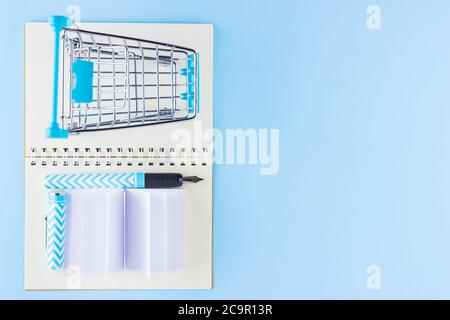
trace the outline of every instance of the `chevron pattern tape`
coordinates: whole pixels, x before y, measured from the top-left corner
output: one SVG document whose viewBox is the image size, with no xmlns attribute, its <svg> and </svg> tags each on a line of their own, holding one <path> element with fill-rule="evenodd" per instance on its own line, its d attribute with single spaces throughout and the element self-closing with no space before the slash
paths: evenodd
<svg viewBox="0 0 450 320">
<path fill-rule="evenodd" d="M 63 268 L 64 260 L 64 248 L 65 226 L 65 216 L 66 204 L 65 197 L 59 193 L 50 193 L 49 195 L 46 231 L 46 247 L 48 268 L 52 270 L 58 270 Z"/>
<path fill-rule="evenodd" d="M 78 188 L 82 189 L 105 188 L 134 188 L 136 184 L 136 180 L 135 173 L 90 173 L 86 174 L 57 174 L 47 175 L 45 178 L 45 187 L 48 189 L 73 189 Z"/>
</svg>

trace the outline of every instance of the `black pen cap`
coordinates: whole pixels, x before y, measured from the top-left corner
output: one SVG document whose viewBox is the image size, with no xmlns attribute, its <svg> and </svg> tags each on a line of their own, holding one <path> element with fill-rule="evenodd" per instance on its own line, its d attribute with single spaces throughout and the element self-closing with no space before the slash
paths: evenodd
<svg viewBox="0 0 450 320">
<path fill-rule="evenodd" d="M 176 173 L 145 173 L 145 178 L 144 182 L 145 188 L 175 188 L 183 186 L 183 175 Z"/>
</svg>

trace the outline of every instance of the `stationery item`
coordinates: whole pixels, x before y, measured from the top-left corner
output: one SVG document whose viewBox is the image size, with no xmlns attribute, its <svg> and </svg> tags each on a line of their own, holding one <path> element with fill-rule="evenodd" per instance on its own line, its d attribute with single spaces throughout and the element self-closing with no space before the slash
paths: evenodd
<svg viewBox="0 0 450 320">
<path fill-rule="evenodd" d="M 97 275 L 106 276 L 118 271 L 123 270 L 124 266 L 124 194 L 124 190 L 104 189 L 96 190 L 71 190 L 67 191 L 67 200 L 69 204 L 67 236 L 66 237 L 66 267 L 77 267 L 82 275 Z"/>
<path fill-rule="evenodd" d="M 64 17 L 54 16 L 49 21 L 55 32 L 55 76 L 59 69 L 58 50 L 63 52 L 63 74 L 60 86 L 62 95 L 60 115 L 61 127 L 58 132 L 49 131 L 47 136 L 51 138 L 67 138 L 67 132 L 74 133 L 140 126 L 192 119 L 197 115 L 199 106 L 198 53 L 192 48 L 127 36 L 69 28 Z M 62 44 L 59 43 L 59 34 L 62 30 Z M 52 117 L 56 117 L 54 108 Z M 58 82 L 54 86 L 58 90 Z M 63 131 L 65 135 L 58 134 Z"/>
<path fill-rule="evenodd" d="M 54 32 L 46 22 L 25 23 L 25 221 L 25 245 L 24 286 L 26 290 L 68 290 L 68 283 L 77 282 L 78 265 L 81 278 L 77 287 L 83 290 L 104 289 L 207 289 L 212 287 L 212 196 L 213 172 L 212 168 L 213 86 L 213 25 L 198 24 L 94 23 L 83 22 L 81 28 L 97 34 L 79 32 L 81 36 L 63 29 L 60 34 L 59 96 L 57 120 L 61 129 L 69 131 L 68 139 L 49 139 L 42 134 L 51 117 L 52 94 L 54 58 Z M 160 189 L 133 189 L 96 187 L 87 189 L 64 188 L 66 222 L 63 269 L 49 273 L 46 254 L 42 250 L 45 245 L 46 233 L 41 213 L 48 212 L 48 193 L 58 191 L 56 184 L 47 189 L 44 183 L 47 176 L 132 173 L 122 183 L 135 188 L 135 173 L 168 173 L 180 174 L 184 181 L 182 188 Z M 167 109 L 168 113 L 160 112 L 160 120 L 168 120 L 166 124 L 150 125 L 157 116 L 156 60 L 145 59 L 143 70 L 140 62 L 132 57 L 138 50 L 139 43 L 124 37 L 136 39 L 150 39 L 163 43 L 172 43 L 191 48 L 198 54 L 194 60 L 183 60 L 174 49 L 178 73 L 173 73 L 174 83 L 183 84 L 195 82 L 202 87 L 200 92 L 193 86 L 195 119 L 191 121 L 172 121 L 171 99 L 160 99 L 160 110 Z M 122 48 L 128 45 L 130 75 L 127 79 L 131 91 L 124 103 L 129 103 L 124 109 L 110 108 L 113 104 L 114 93 L 101 93 L 100 106 L 97 101 L 97 76 L 100 69 L 100 85 L 102 90 L 119 83 L 119 78 L 111 78 L 113 70 L 112 58 L 125 57 Z M 171 65 L 163 65 L 164 56 L 170 57 L 170 51 L 162 51 L 158 44 L 160 81 L 160 98 L 171 93 Z M 127 252 L 133 254 L 133 249 L 147 244 L 150 237 L 151 246 L 156 246 L 146 257 L 153 258 L 153 262 L 138 260 L 133 268 L 127 268 Z M 190 92 L 183 86 L 173 86 L 177 91 L 175 118 L 187 116 L 190 106 L 183 93 Z M 145 234 L 144 238 L 135 238 L 143 226 L 144 217 L 162 228 Z M 108 38 L 102 35 L 120 34 L 122 43 L 111 37 L 112 44 L 119 47 L 112 56 Z M 100 64 L 94 59 L 97 50 L 91 35 L 98 45 L 106 43 L 104 55 L 100 55 Z M 127 217 L 137 224 L 136 235 L 126 231 Z M 146 50 L 147 43 L 140 41 L 145 57 L 157 58 L 155 50 Z M 144 74 L 146 98 L 142 99 L 143 88 L 131 85 L 142 83 L 142 70 Z M 111 127 L 123 130 L 105 130 L 114 118 L 114 111 L 118 121 Z M 165 179 L 174 187 L 180 184 L 180 176 L 175 179 Z M 137 212 L 132 208 L 141 207 L 144 201 L 151 209 Z M 116 64 L 114 67 L 118 77 L 126 66 Z M 187 177 L 202 177 L 201 183 L 186 183 L 197 179 Z M 182 212 L 169 207 L 176 204 L 183 206 Z M 128 109 L 131 113 L 130 120 L 137 119 L 142 121 L 128 123 Z M 197 113 L 198 101 L 202 103 L 202 113 Z M 145 102 L 145 116 L 154 114 L 142 123 Z M 194 67 L 194 74 L 181 70 Z M 122 244 L 124 249 L 122 259 L 118 250 Z M 127 99 L 137 92 L 138 100 Z M 121 226 L 124 229 L 121 243 L 119 239 Z M 203 139 L 197 141 L 198 127 Z M 127 215 L 127 206 L 136 214 Z M 67 179 L 66 184 L 73 184 L 75 179 Z M 125 97 L 116 91 L 116 99 Z M 183 193 L 182 199 L 171 196 Z M 145 174 L 141 180 L 146 188 Z M 139 244 L 132 247 L 127 241 Z M 89 51 L 92 59 L 85 57 Z M 120 225 L 120 215 L 124 217 Z M 167 220 L 167 228 L 162 224 Z"/>
<path fill-rule="evenodd" d="M 135 270 L 148 277 L 158 275 L 165 275 L 179 271 L 183 269 L 184 251 L 184 196 L 185 190 L 181 189 L 135 189 L 126 191 L 126 245 L 125 249 L 126 255 L 126 269 Z"/>
<path fill-rule="evenodd" d="M 62 269 L 64 264 L 65 248 L 66 210 L 66 201 L 64 192 L 60 191 L 55 192 L 50 192 L 48 195 L 48 212 L 46 216 L 46 246 L 47 262 L 49 270 L 57 270 Z"/>
<path fill-rule="evenodd" d="M 180 174 L 176 173 L 147 173 L 140 172 L 136 173 L 93 173 L 71 174 L 51 174 L 45 176 L 45 187 L 48 189 L 74 189 L 111 188 L 120 188 L 124 189 L 137 188 L 174 188 L 181 187 L 185 181 L 195 183 L 204 180 L 196 176 L 184 177 Z"/>
<path fill-rule="evenodd" d="M 128 270 L 137 271 L 147 277 L 158 275 L 165 275 L 179 271 L 183 269 L 184 239 L 184 189 L 132 189 L 128 190 L 110 189 L 98 189 L 94 190 L 78 189 L 68 190 L 66 196 L 69 209 L 67 212 L 68 222 L 65 251 L 65 267 L 70 269 L 74 267 L 78 269 L 81 275 L 98 276 L 107 276 L 119 271 Z"/>
</svg>

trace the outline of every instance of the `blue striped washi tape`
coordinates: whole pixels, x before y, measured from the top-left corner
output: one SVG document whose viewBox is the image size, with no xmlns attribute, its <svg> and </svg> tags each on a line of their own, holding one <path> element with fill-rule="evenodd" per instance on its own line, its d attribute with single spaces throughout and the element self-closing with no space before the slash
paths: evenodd
<svg viewBox="0 0 450 320">
<path fill-rule="evenodd" d="M 48 211 L 46 219 L 46 248 L 48 268 L 51 270 L 58 270 L 63 268 L 64 264 L 64 253 L 65 231 L 65 222 L 66 200 L 63 192 L 50 192 L 48 198 Z"/>
</svg>

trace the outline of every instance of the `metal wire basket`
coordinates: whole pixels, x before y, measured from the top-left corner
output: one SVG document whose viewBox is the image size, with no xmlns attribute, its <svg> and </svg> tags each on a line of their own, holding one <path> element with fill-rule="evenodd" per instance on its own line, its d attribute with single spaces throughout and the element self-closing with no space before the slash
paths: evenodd
<svg viewBox="0 0 450 320">
<path fill-rule="evenodd" d="M 71 132 L 81 132 L 132 127 L 192 119 L 197 115 L 199 103 L 198 53 L 193 49 L 154 41 L 63 27 L 58 32 L 53 23 L 57 38 L 55 52 L 55 68 L 59 68 L 58 55 L 57 50 L 62 50 L 62 62 L 61 83 L 55 83 L 55 95 L 61 92 L 58 120 L 59 130 Z M 65 137 L 65 134 L 57 134 L 53 137 Z M 55 71 L 55 81 L 58 82 L 58 75 Z"/>
</svg>

